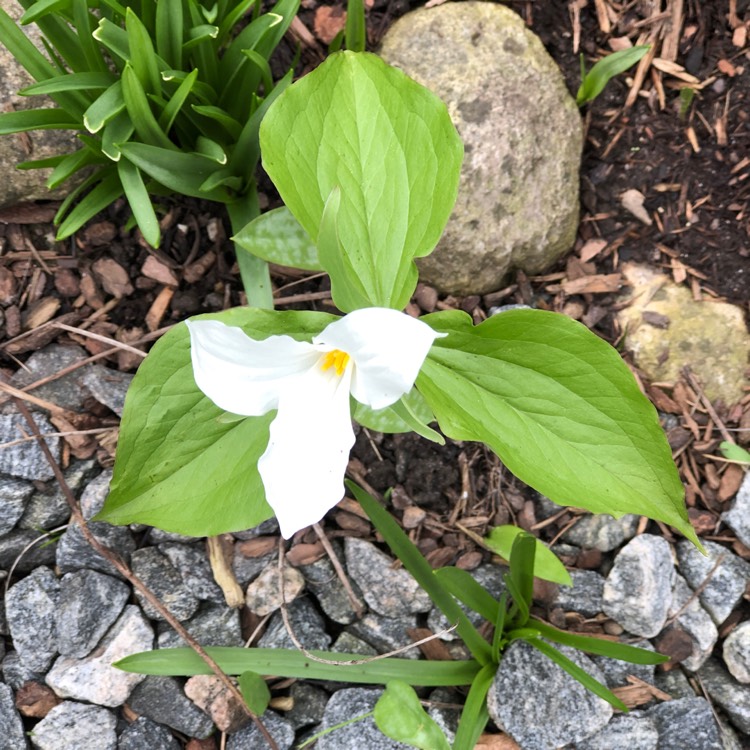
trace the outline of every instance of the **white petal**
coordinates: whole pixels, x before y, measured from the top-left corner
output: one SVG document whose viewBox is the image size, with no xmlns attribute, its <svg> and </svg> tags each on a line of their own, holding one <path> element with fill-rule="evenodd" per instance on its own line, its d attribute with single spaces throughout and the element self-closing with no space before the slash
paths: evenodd
<svg viewBox="0 0 750 750">
<path fill-rule="evenodd" d="M 307 371 L 321 355 L 311 344 L 297 341 L 288 336 L 272 336 L 259 342 L 247 336 L 240 328 L 227 326 L 220 321 L 187 321 L 191 339 L 191 356 L 195 381 L 203 393 L 222 409 L 245 416 L 259 416 L 277 407 L 279 393 L 285 379 Z"/>
<path fill-rule="evenodd" d="M 381 308 L 364 308 L 352 312 L 328 326 L 312 342 L 316 344 L 321 344 L 347 352 L 355 364 L 352 381 L 352 395 L 359 401 L 375 409 L 383 408 L 394 403 L 411 389 L 427 354 L 435 339 L 442 336 L 425 323 L 393 309 Z"/>
<path fill-rule="evenodd" d="M 319 521 L 329 509 L 340 501 L 344 493 L 343 479 L 351 448 L 355 440 L 350 417 L 349 394 L 351 367 L 339 377 L 332 368 L 324 372 L 317 363 L 307 373 L 287 382 L 279 400 L 277 416 L 271 424 L 269 444 L 258 465 L 266 493 L 266 499 L 276 514 L 283 537 L 288 539 L 297 531 Z"/>
</svg>

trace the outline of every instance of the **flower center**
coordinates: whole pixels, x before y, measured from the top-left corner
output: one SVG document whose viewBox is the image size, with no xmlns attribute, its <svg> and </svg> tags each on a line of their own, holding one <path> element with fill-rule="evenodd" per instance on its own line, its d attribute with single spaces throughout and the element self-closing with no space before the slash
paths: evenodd
<svg viewBox="0 0 750 750">
<path fill-rule="evenodd" d="M 321 364 L 321 368 L 325 371 L 332 367 L 335 368 L 336 374 L 341 377 L 351 357 L 347 353 L 337 349 L 327 352 Z"/>
</svg>

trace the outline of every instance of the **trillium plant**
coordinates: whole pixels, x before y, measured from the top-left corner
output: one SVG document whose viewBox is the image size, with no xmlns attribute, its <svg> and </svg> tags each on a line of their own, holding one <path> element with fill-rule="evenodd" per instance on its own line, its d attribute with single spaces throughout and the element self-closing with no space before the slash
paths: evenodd
<svg viewBox="0 0 750 750">
<path fill-rule="evenodd" d="M 111 493 L 98 519 L 120 524 L 143 523 L 196 537 L 248 529 L 275 515 L 285 538 L 316 522 L 344 497 L 346 468 L 354 438 L 352 422 L 388 433 L 412 431 L 436 441 L 484 441 L 518 477 L 557 503 L 615 515 L 638 513 L 671 525 L 698 545 L 683 503 L 683 489 L 656 414 L 616 351 L 579 323 L 556 313 L 530 309 L 509 310 L 476 325 L 461 311 L 442 311 L 416 319 L 403 313 L 418 281 L 414 259 L 432 252 L 452 211 L 458 184 L 463 147 L 442 101 L 399 71 L 366 53 L 340 52 L 283 92 L 270 107 L 260 127 L 261 160 L 286 205 L 255 218 L 234 237 L 243 250 L 270 262 L 328 273 L 334 303 L 343 316 L 311 311 L 277 311 L 248 307 L 195 317 L 173 329 L 158 342 L 137 373 L 126 401 Z M 516 529 L 499 529 L 487 540 L 510 564 L 499 601 L 464 571 L 449 567 L 434 572 L 383 506 L 354 483 L 346 486 L 391 548 L 451 622 L 472 655 L 467 661 L 419 663 L 391 657 L 364 664 L 357 655 L 312 653 L 280 650 L 213 648 L 207 650 L 227 673 L 241 675 L 240 686 L 252 684 L 251 674 L 387 684 L 374 718 L 385 734 L 417 747 L 442 750 L 450 745 L 422 709 L 411 685 L 469 686 L 466 703 L 452 747 L 472 749 L 487 720 L 486 695 L 504 650 L 516 640 L 525 640 L 611 704 L 625 708 L 619 700 L 552 645 L 557 643 L 639 663 L 662 662 L 659 654 L 558 630 L 530 615 L 533 575 L 569 584 L 568 572 L 538 540 Z M 131 656 L 119 663 L 123 669 L 155 674 L 207 673 L 206 665 L 189 649 L 169 649 Z M 495 626 L 488 641 L 466 617 L 468 607 Z"/>
</svg>

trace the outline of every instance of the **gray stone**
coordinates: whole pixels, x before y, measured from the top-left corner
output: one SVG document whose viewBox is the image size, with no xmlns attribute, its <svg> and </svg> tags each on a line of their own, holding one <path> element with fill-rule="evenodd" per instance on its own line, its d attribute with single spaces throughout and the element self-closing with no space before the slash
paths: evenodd
<svg viewBox="0 0 750 750">
<path fill-rule="evenodd" d="M 35 726 L 31 738 L 33 746 L 42 750 L 115 750 L 117 746 L 116 725 L 117 721 L 115 715 L 107 709 L 66 700 L 54 708 Z"/>
<path fill-rule="evenodd" d="M 111 664 L 131 654 L 149 650 L 153 647 L 154 635 L 152 628 L 136 605 L 128 605 L 121 616 L 104 638 L 100 646 L 90 655 L 82 659 L 60 656 L 46 677 L 46 682 L 60 697 L 86 701 L 98 705 L 112 707 L 122 705 L 128 698 L 134 687 L 144 679 L 143 675 L 119 670 Z"/>
<path fill-rule="evenodd" d="M 71 512 L 64 493 L 56 482 L 49 484 L 44 492 L 38 491 L 34 492 L 27 504 L 23 514 L 18 523 L 19 528 L 38 530 L 42 529 L 46 530 L 53 529 L 64 524 L 69 520 Z M 82 461 L 74 460 L 64 473 L 66 482 L 73 493 L 77 493 L 83 483 L 88 477 L 97 463 L 93 460 Z"/>
<path fill-rule="evenodd" d="M 21 717 L 15 707 L 13 691 L 9 685 L 0 682 L 0 738 L 2 738 L 2 747 L 6 750 L 25 750 L 28 746 Z"/>
<path fill-rule="evenodd" d="M 677 573 L 672 593 L 672 600 L 669 610 L 669 616 L 674 626 L 687 633 L 693 641 L 693 652 L 681 662 L 685 668 L 691 671 L 696 671 L 710 655 L 718 639 L 718 632 L 715 624 L 685 580 L 681 575 Z"/>
<path fill-rule="evenodd" d="M 67 574 L 61 579 L 59 602 L 56 617 L 57 644 L 59 653 L 64 656 L 81 658 L 89 654 L 121 613 L 130 594 L 130 588 L 120 580 L 92 570 L 82 570 Z"/>
<path fill-rule="evenodd" d="M 293 701 L 293 706 L 285 715 L 287 719 L 295 730 L 319 723 L 322 719 L 329 697 L 328 693 L 321 688 L 305 682 L 295 682 L 290 689 L 290 696 Z"/>
<path fill-rule="evenodd" d="M 352 537 L 346 537 L 345 542 L 345 552 L 347 572 L 360 588 L 367 604 L 377 613 L 389 617 L 396 617 L 421 612 L 428 612 L 432 607 L 431 599 L 408 571 L 402 568 L 393 569 L 393 560 L 371 543 Z"/>
<path fill-rule="evenodd" d="M 9 205 L 21 200 L 60 198 L 65 194 L 61 191 L 51 193 L 45 186 L 52 169 L 16 170 L 15 165 L 30 158 L 41 159 L 78 150 L 80 144 L 72 131 L 38 130 L 29 133 L 23 138 L 13 136 L 0 138 L 0 165 L 2 165 L 4 178 L 0 184 L 0 206 Z M 40 96 L 22 97 L 16 93 L 34 81 L 5 47 L 0 44 L 0 105 L 4 108 L 9 107 L 16 110 L 51 106 L 49 98 Z M 1 6 L 15 21 L 19 20 L 23 12 L 23 6 L 9 0 L 2 0 Z M 34 24 L 20 27 L 40 49 L 44 49 L 38 29 Z"/>
<path fill-rule="evenodd" d="M 221 589 L 214 580 L 204 543 L 193 544 L 161 543 L 158 548 L 167 558 L 180 574 L 184 583 L 195 597 L 201 600 L 206 600 L 219 604 L 223 604 L 225 600 Z"/>
<path fill-rule="evenodd" d="M 25 683 L 31 681 L 40 682 L 44 682 L 44 674 L 40 672 L 33 670 L 24 664 L 17 652 L 13 651 L 6 654 L 2 662 L 2 669 L 4 681 L 12 688 L 16 691 Z"/>
<path fill-rule="evenodd" d="M 585 617 L 593 617 L 601 613 L 603 608 L 603 592 L 605 580 L 603 576 L 594 570 L 571 569 L 569 572 L 574 586 L 560 586 L 555 601 L 555 606 L 560 607 L 566 611 L 571 611 L 579 613 Z"/>
<path fill-rule="evenodd" d="M 745 684 L 750 683 L 750 621 L 745 621 L 737 626 L 726 638 L 723 645 L 723 656 L 725 664 L 734 678 L 739 682 Z"/>
<path fill-rule="evenodd" d="M 146 547 L 133 552 L 131 559 L 132 570 L 157 597 L 170 613 L 181 621 L 189 619 L 197 610 L 199 601 L 184 583 L 180 574 L 167 558 L 155 547 Z M 163 615 L 136 589 L 135 594 L 145 613 L 152 619 L 163 620 Z"/>
<path fill-rule="evenodd" d="M 342 631 L 330 648 L 332 652 L 351 654 L 364 657 L 377 655 L 378 651 L 363 640 L 346 631 Z"/>
<path fill-rule="evenodd" d="M 650 717 L 631 715 L 615 715 L 610 722 L 600 731 L 577 744 L 576 750 L 629 750 L 658 750 L 659 734 L 655 723 Z"/>
<path fill-rule="evenodd" d="M 745 591 L 746 582 L 750 579 L 750 564 L 740 558 L 730 550 L 714 542 L 703 540 L 708 555 L 704 556 L 687 540 L 681 540 L 676 547 L 680 572 L 693 590 L 703 587 L 699 596 L 701 603 L 717 625 L 721 625 L 740 601 Z"/>
<path fill-rule="evenodd" d="M 672 669 L 668 671 L 657 670 L 655 676 L 655 686 L 666 693 L 674 699 L 681 698 L 694 698 L 696 694 L 685 673 L 680 669 Z"/>
<path fill-rule="evenodd" d="M 734 725 L 742 732 L 750 735 L 750 686 L 744 685 L 736 681 L 721 665 L 718 660 L 711 658 L 699 670 L 698 674 L 705 689 L 714 703 L 719 705 L 726 713 Z"/>
<path fill-rule="evenodd" d="M 295 636 L 307 650 L 326 650 L 332 641 L 331 636 L 326 632 L 325 621 L 307 597 L 302 597 L 291 603 L 287 608 L 290 623 Z M 267 630 L 258 642 L 258 647 L 297 649 L 295 645 L 288 634 L 282 618 L 281 612 L 276 612 L 269 621 Z"/>
<path fill-rule="evenodd" d="M 77 522 L 72 522 L 57 543 L 56 557 L 57 565 L 62 573 L 71 572 L 82 569 L 92 569 L 113 576 L 122 577 L 113 565 L 90 546 Z M 129 530 L 125 527 L 113 526 L 105 522 L 93 522 L 88 524 L 89 529 L 97 540 L 128 562 L 131 554 L 135 549 L 135 542 Z"/>
<path fill-rule="evenodd" d="M 427 710 L 428 714 L 438 726 L 451 744 L 454 742 L 459 720 L 460 719 L 461 709 L 457 708 L 451 708 L 446 705 L 431 705 Z M 429 696 L 429 701 L 433 704 L 449 704 L 460 705 L 464 702 L 464 698 L 460 694 L 453 690 L 448 688 L 439 688 L 432 691 Z"/>
<path fill-rule="evenodd" d="M 702 697 L 693 697 L 674 700 L 659 704 L 645 712 L 645 716 L 653 720 L 659 732 L 658 750 L 725 750 L 710 704 Z"/>
<path fill-rule="evenodd" d="M 377 649 L 379 653 L 384 653 L 412 645 L 414 641 L 406 631 L 417 627 L 416 615 L 397 617 L 387 617 L 370 613 L 366 615 L 360 620 L 347 627 L 349 632 L 368 643 Z M 400 658 L 415 659 L 420 659 L 420 650 L 415 647 L 398 654 Z"/>
<path fill-rule="evenodd" d="M 109 488 L 113 473 L 111 468 L 102 472 L 88 483 L 81 496 L 80 501 L 80 505 L 82 513 L 85 519 L 89 520 L 95 516 L 102 508 L 109 493 Z"/>
<path fill-rule="evenodd" d="M 290 721 L 269 710 L 262 715 L 261 719 L 268 732 L 273 738 L 280 750 L 290 750 L 294 742 L 295 734 Z M 268 745 L 255 724 L 251 723 L 229 737 L 226 746 L 226 750 L 258 750 Z"/>
<path fill-rule="evenodd" d="M 198 612 L 189 620 L 183 623 L 190 634 L 205 646 L 226 646 L 241 647 L 244 643 L 241 633 L 240 618 L 239 610 L 229 608 L 225 605 L 218 605 L 209 603 L 202 605 Z M 186 645 L 181 638 L 170 626 L 160 623 L 160 628 L 164 628 L 158 637 L 158 648 L 184 647 Z"/>
<path fill-rule="evenodd" d="M 151 527 L 149 528 L 147 538 L 150 545 L 158 545 L 164 543 L 184 543 L 186 544 L 195 542 L 197 538 L 192 536 L 188 536 Z M 141 528 L 147 528 L 142 526 L 141 526 Z M 133 526 L 137 526 L 135 523 Z"/>
<path fill-rule="evenodd" d="M 11 587 L 6 596 L 6 614 L 14 646 L 24 664 L 30 669 L 41 672 L 46 671 L 57 653 L 55 618 L 59 594 L 59 582 L 50 568 L 40 567 Z"/>
<path fill-rule="evenodd" d="M 630 541 L 618 554 L 613 567 L 606 580 L 603 593 L 603 612 L 631 633 L 649 638 L 658 634 L 665 624 L 670 603 L 674 568 L 669 544 L 661 537 L 649 534 L 643 534 Z"/>
<path fill-rule="evenodd" d="M 0 452 L 0 474 L 5 474 L 22 479 L 46 481 L 54 477 L 52 469 L 36 440 L 28 440 L 3 448 Z M 9 443 L 25 437 L 29 434 L 29 425 L 20 413 L 14 412 L 7 414 L 0 414 L 0 443 Z M 32 417 L 39 431 L 42 435 L 58 431 L 45 416 L 35 412 Z M 46 442 L 54 458 L 58 460 L 60 449 L 60 437 L 47 437 Z"/>
<path fill-rule="evenodd" d="M 48 535 L 34 530 L 15 529 L 0 537 L 0 569 L 8 570 L 14 566 L 15 573 L 27 573 L 36 568 L 42 566 L 55 564 L 56 556 L 56 545 L 54 537 L 50 539 Z"/>
<path fill-rule="evenodd" d="M 66 368 L 85 360 L 89 356 L 82 347 L 57 344 L 50 344 L 28 358 L 23 369 L 18 370 L 11 379 L 11 384 L 17 388 L 23 388 L 39 380 L 56 374 Z M 49 401 L 60 407 L 78 412 L 83 410 L 84 401 L 91 394 L 81 383 L 82 373 L 88 366 L 84 366 L 37 388 L 29 392 L 34 396 Z"/>
<path fill-rule="evenodd" d="M 518 15 L 497 3 L 465 2 L 410 12 L 394 23 L 383 40 L 381 56 L 436 93 L 444 102 L 466 146 L 457 201 L 450 220 L 435 253 L 418 261 L 422 280 L 446 292 L 480 294 L 500 288 L 511 268 L 521 268 L 528 273 L 540 273 L 573 245 L 578 223 L 578 178 L 582 141 L 581 117 L 556 63 Z"/>
<path fill-rule="evenodd" d="M 241 554 L 235 553 L 232 562 L 232 568 L 238 583 L 243 589 L 265 569 L 269 566 L 274 564 L 277 556 L 275 552 L 259 557 L 247 557 Z"/>
<path fill-rule="evenodd" d="M 367 718 L 348 724 L 320 737 L 316 746 L 316 750 L 351 750 L 355 748 L 367 748 L 367 750 L 407 750 L 408 746 L 386 737 L 376 726 L 371 715 Z M 359 716 L 370 713 L 374 708 L 375 704 L 382 693 L 381 689 L 357 688 L 347 688 L 338 691 L 330 698 L 319 729 L 322 731 Z"/>
<path fill-rule="evenodd" d="M 178 681 L 171 677 L 147 676 L 132 692 L 128 704 L 133 711 L 156 722 L 167 726 L 190 737 L 201 739 L 209 736 L 213 730 L 213 724 L 209 717 L 192 703 L 185 695 Z"/>
<path fill-rule="evenodd" d="M 595 655 L 588 656 L 597 666 L 605 677 L 606 685 L 611 689 L 628 685 L 628 676 L 633 676 L 649 684 L 653 684 L 655 679 L 655 666 L 634 664 L 616 659 Z M 655 651 L 654 647 L 645 640 L 634 642 L 626 642 L 630 645 L 650 651 Z"/>
<path fill-rule="evenodd" d="M 35 490 L 34 485 L 28 482 L 7 478 L 0 477 L 0 535 L 4 535 L 14 528 L 23 514 L 27 503 Z"/>
<path fill-rule="evenodd" d="M 324 557 L 313 563 L 300 567 L 308 589 L 313 593 L 325 614 L 335 622 L 346 625 L 354 621 L 357 615 L 352 606 L 346 591 L 328 558 Z M 361 600 L 362 595 L 355 581 L 350 581 L 356 596 Z"/>
<path fill-rule="evenodd" d="M 722 520 L 734 531 L 737 537 L 745 546 L 750 547 L 750 473 L 747 473 L 730 509 L 721 516 Z"/>
<path fill-rule="evenodd" d="M 562 536 L 564 540 L 581 548 L 597 549 L 603 552 L 608 552 L 616 549 L 635 535 L 640 517 L 632 514 L 627 514 L 618 519 L 604 513 L 593 515 L 581 516 L 574 526 Z"/>
<path fill-rule="evenodd" d="M 305 581 L 301 572 L 288 564 L 283 567 L 283 581 L 280 577 L 278 566 L 270 566 L 260 573 L 249 585 L 245 593 L 245 606 L 256 615 L 262 617 L 278 610 L 281 605 L 283 588 L 283 601 L 288 605 L 305 589 Z"/>
<path fill-rule="evenodd" d="M 487 697 L 487 706 L 491 718 L 526 750 L 552 750 L 568 743 L 578 743 L 602 729 L 613 715 L 612 707 L 589 691 L 558 666 L 526 642 L 514 641 L 505 652 Z M 594 663 L 577 650 L 557 645 L 557 649 L 600 682 L 605 682 L 604 676 Z"/>
<path fill-rule="evenodd" d="M 140 717 L 124 729 L 119 737 L 117 750 L 180 750 L 180 745 L 167 728 L 156 723 L 145 717 Z"/>
<path fill-rule="evenodd" d="M 115 370 L 99 365 L 92 365 L 81 377 L 82 382 L 98 402 L 106 406 L 122 418 L 123 409 L 126 394 L 134 375 Z"/>
</svg>

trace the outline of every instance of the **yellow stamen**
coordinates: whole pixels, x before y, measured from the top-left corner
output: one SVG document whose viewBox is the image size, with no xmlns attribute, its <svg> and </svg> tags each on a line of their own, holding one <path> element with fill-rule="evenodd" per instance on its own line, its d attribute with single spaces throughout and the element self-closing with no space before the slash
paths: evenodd
<svg viewBox="0 0 750 750">
<path fill-rule="evenodd" d="M 341 377 L 351 357 L 347 353 L 337 349 L 335 349 L 325 354 L 326 355 L 320 367 L 325 371 L 334 366 L 337 375 Z"/>
</svg>

